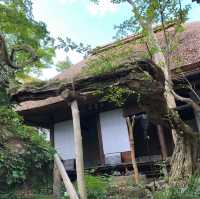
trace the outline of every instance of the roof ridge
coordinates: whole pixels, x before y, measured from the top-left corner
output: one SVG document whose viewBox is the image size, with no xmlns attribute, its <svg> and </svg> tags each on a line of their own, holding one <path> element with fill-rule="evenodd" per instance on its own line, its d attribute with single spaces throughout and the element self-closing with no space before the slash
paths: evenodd
<svg viewBox="0 0 200 199">
<path fill-rule="evenodd" d="M 111 48 L 112 48 L 128 43 L 128 42 L 142 38 L 144 36 L 140 33 L 138 34 L 134 34 L 130 35 L 125 38 L 121 39 L 117 41 L 112 42 L 99 47 L 94 48 L 91 52 L 91 55 L 95 55 L 102 52 L 107 50 Z M 162 26 L 161 25 L 154 27 L 154 32 L 156 33 L 161 31 L 162 30 Z M 167 24 L 165 28 L 168 29 L 174 26 L 175 24 L 175 22 L 170 22 L 172 23 Z"/>
</svg>

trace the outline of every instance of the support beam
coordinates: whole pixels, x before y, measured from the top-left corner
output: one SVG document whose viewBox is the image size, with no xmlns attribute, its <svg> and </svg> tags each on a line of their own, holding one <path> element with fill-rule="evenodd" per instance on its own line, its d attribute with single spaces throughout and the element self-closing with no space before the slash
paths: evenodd
<svg viewBox="0 0 200 199">
<path fill-rule="evenodd" d="M 76 100 L 75 100 L 71 102 L 71 107 L 73 123 L 74 131 L 75 150 L 76 163 L 77 179 L 78 188 L 80 196 L 80 199 L 87 199 L 87 195 L 85 182 L 84 173 L 84 169 L 83 152 L 82 140 L 81 131 L 80 118 L 78 104 Z"/>
<path fill-rule="evenodd" d="M 135 153 L 134 137 L 133 134 L 134 132 L 133 131 L 135 122 L 134 118 L 132 124 L 131 121 L 130 117 L 126 117 L 126 120 L 128 129 L 129 139 L 131 152 L 131 156 L 134 173 L 134 176 L 133 176 L 136 183 L 137 185 L 139 182 L 139 173 L 136 160 Z"/>
<path fill-rule="evenodd" d="M 160 144 L 162 157 L 164 161 L 166 159 L 168 155 L 167 151 L 167 147 L 165 141 L 164 133 L 163 128 L 161 125 L 157 125 L 157 132 Z"/>
<path fill-rule="evenodd" d="M 61 176 L 63 180 L 63 182 L 67 191 L 69 195 L 70 199 L 79 199 L 78 194 L 77 194 L 75 189 L 71 181 L 70 180 L 69 176 L 68 176 L 63 164 L 58 155 L 59 154 L 55 154 L 54 157 L 55 165 L 57 169 L 59 176 Z M 56 187 L 54 188 L 59 188 L 58 192 L 59 190 L 60 192 L 60 187 Z M 58 182 L 60 186 L 61 182 L 62 181 Z M 59 196 L 58 199 L 60 198 Z M 55 185 L 57 185 L 56 183 Z"/>
<path fill-rule="evenodd" d="M 53 176 L 53 195 L 56 199 L 60 199 L 61 195 L 60 192 L 61 194 L 61 187 L 62 183 L 60 173 L 56 163 L 54 159 L 54 163 Z"/>
</svg>

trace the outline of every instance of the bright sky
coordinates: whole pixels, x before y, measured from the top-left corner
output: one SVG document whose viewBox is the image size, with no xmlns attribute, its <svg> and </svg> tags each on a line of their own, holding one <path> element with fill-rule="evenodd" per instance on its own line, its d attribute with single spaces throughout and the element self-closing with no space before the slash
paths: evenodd
<svg viewBox="0 0 200 199">
<path fill-rule="evenodd" d="M 113 37 L 115 34 L 115 30 L 113 30 L 113 26 L 122 22 L 127 19 L 131 16 L 131 8 L 128 4 L 124 3 L 119 5 L 110 4 L 110 0 L 100 0 L 100 4 L 98 5 L 90 2 L 90 0 L 33 0 L 33 13 L 36 20 L 45 22 L 47 25 L 47 27 L 52 36 L 56 38 L 60 36 L 61 38 L 70 37 L 74 41 L 78 43 L 81 42 L 92 45 L 94 47 L 102 45 L 113 41 Z M 190 12 L 190 21 L 200 20 L 200 4 L 192 3 L 192 8 Z M 53 77 L 58 73 L 53 69 L 45 69 L 43 75 L 43 79 L 47 79 Z M 74 52 L 70 52 L 68 55 L 73 63 L 77 63 L 82 59 L 82 55 L 78 54 Z M 59 60 L 65 60 L 66 53 L 62 51 L 57 51 L 56 55 L 55 62 Z M 193 0 L 181 0 L 185 4 L 191 3 Z"/>
</svg>

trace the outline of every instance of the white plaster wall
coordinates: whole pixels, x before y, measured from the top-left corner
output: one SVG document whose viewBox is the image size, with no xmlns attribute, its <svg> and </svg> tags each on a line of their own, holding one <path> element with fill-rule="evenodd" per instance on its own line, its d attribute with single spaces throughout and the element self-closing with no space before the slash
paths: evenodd
<svg viewBox="0 0 200 199">
<path fill-rule="evenodd" d="M 122 113 L 122 109 L 117 109 L 115 110 L 109 111 L 101 113 L 100 114 L 100 120 L 102 137 L 104 153 L 106 154 L 120 152 L 129 151 L 130 149 L 128 134 L 125 118 L 124 120 Z"/>
<path fill-rule="evenodd" d="M 63 160 L 72 159 L 76 158 L 75 157 L 75 153 L 74 148 L 75 150 L 74 143 L 73 125 L 73 124 L 71 120 L 67 121 L 61 122 L 60 123 L 56 123 L 54 126 L 54 138 L 55 148 Z"/>
</svg>

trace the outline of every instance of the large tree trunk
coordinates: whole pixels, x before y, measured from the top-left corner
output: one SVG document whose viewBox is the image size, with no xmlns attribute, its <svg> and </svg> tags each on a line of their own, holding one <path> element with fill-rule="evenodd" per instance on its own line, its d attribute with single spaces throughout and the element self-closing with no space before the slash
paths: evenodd
<svg viewBox="0 0 200 199">
<path fill-rule="evenodd" d="M 177 106 L 176 105 L 175 99 L 172 93 L 171 92 L 171 84 L 172 82 L 170 74 L 170 70 L 168 67 L 164 54 L 163 54 L 157 38 L 154 32 L 153 31 L 153 27 L 151 23 L 150 23 L 145 27 L 144 27 L 148 32 L 147 42 L 151 49 L 157 49 L 155 53 L 153 55 L 153 60 L 157 66 L 161 68 L 163 72 L 165 79 L 165 95 L 166 101 L 168 108 L 173 109 Z M 175 145 L 176 143 L 177 136 L 176 134 L 176 130 L 174 129 L 172 129 L 172 135 L 174 143 Z"/>
<path fill-rule="evenodd" d="M 187 181 L 192 174 L 197 170 L 197 163 L 196 165 L 197 159 L 197 151 L 198 137 L 198 133 L 193 132 L 193 130 L 186 124 L 181 120 L 177 112 L 173 111 L 172 111 L 171 117 L 172 115 L 172 124 L 177 130 L 177 140 L 175 148 L 173 154 L 171 164 L 170 181 L 171 183 L 175 183 L 177 182 L 182 183 L 187 182 Z"/>
<path fill-rule="evenodd" d="M 178 135 L 177 137 L 177 141 L 172 158 L 171 164 L 170 181 L 171 182 L 175 182 L 179 181 L 180 182 L 185 179 L 192 175 L 193 171 L 192 151 L 192 147 L 191 139 L 186 139 L 183 137 Z"/>
<path fill-rule="evenodd" d="M 192 129 L 188 126 L 182 121 L 177 113 L 173 115 L 173 125 L 171 125 L 172 129 L 172 134 L 175 145 L 175 148 L 173 154 L 171 163 L 170 182 L 176 182 L 181 179 L 183 180 L 187 180 L 189 175 L 190 176 L 193 174 L 196 162 L 196 158 L 195 147 L 197 148 L 196 139 L 194 136 L 187 136 L 193 133 Z M 157 50 L 153 55 L 153 59 L 156 65 L 161 68 L 164 74 L 165 80 L 165 97 L 167 105 L 170 111 L 176 107 L 175 98 L 172 92 L 172 82 L 168 66 L 164 55 L 161 50 L 159 43 L 155 34 L 151 23 L 147 24 L 146 29 L 148 33 L 147 42 L 150 47 Z"/>
<path fill-rule="evenodd" d="M 133 0 L 127 0 L 128 3 L 132 6 L 134 14 L 143 30 L 143 31 L 147 33 L 146 36 L 146 42 L 151 52 L 151 48 L 153 52 L 153 53 L 150 52 L 152 56 L 153 60 L 157 66 L 161 68 L 165 77 L 165 96 L 168 107 L 172 109 L 176 107 L 175 99 L 171 92 L 171 81 L 170 70 L 167 64 L 166 60 L 159 43 L 155 33 L 154 34 L 153 25 L 153 21 L 150 20 L 152 19 L 148 19 L 147 21 L 140 16 L 140 12 L 136 4 Z M 172 129 L 172 135 L 174 143 L 175 145 L 176 143 L 176 130 L 174 129 Z"/>
</svg>

